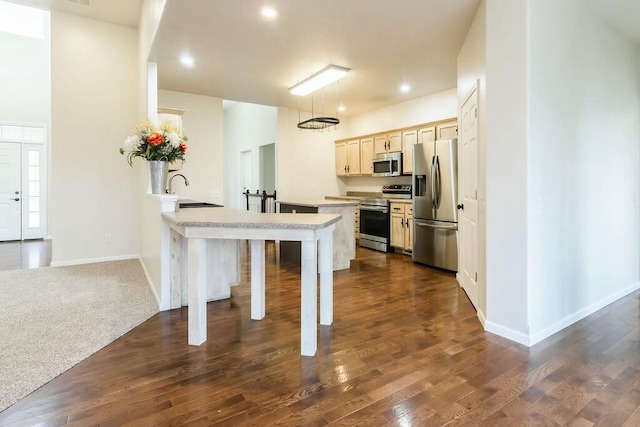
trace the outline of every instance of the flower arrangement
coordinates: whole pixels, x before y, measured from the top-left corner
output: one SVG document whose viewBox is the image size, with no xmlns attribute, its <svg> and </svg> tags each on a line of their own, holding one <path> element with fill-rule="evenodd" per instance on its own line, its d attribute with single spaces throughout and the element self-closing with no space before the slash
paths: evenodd
<svg viewBox="0 0 640 427">
<path fill-rule="evenodd" d="M 130 136 L 125 139 L 124 146 L 119 150 L 122 155 L 126 154 L 128 163 L 132 166 L 134 157 L 141 157 L 148 161 L 165 161 L 172 162 L 176 160 L 184 160 L 184 156 L 187 150 L 187 137 L 180 134 L 180 129 L 171 122 L 166 121 L 157 126 L 148 119 L 134 125 L 134 135 Z"/>
</svg>

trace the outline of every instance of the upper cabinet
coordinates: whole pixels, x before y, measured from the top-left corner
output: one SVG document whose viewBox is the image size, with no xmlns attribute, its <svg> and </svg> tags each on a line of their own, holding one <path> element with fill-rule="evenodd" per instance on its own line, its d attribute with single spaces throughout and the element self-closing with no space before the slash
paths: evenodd
<svg viewBox="0 0 640 427">
<path fill-rule="evenodd" d="M 394 152 L 402 152 L 402 135 L 399 131 L 397 132 L 388 133 L 374 136 L 374 154 L 382 154 Z"/>
<path fill-rule="evenodd" d="M 335 147 L 335 161 L 336 175 L 340 176 L 359 175 L 361 163 L 360 156 L 360 140 L 352 140 L 350 141 L 336 142 Z"/>
<path fill-rule="evenodd" d="M 436 126 L 437 135 L 436 139 L 440 140 L 445 139 L 452 139 L 458 137 L 458 124 L 457 120 L 450 121 L 444 122 Z"/>
<path fill-rule="evenodd" d="M 416 129 L 402 132 L 402 154 L 403 152 L 402 161 L 402 174 L 411 174 L 413 170 L 413 145 L 417 144 L 418 140 L 418 130 L 414 130 Z"/>
<path fill-rule="evenodd" d="M 429 123 L 362 137 L 355 139 L 335 141 L 335 167 L 337 176 L 369 176 L 373 174 L 372 166 L 374 155 L 390 153 L 402 153 L 402 173 L 409 176 L 413 171 L 413 145 L 430 142 L 440 139 L 448 139 L 457 138 L 458 132 L 457 118 L 442 121 Z"/>
<path fill-rule="evenodd" d="M 424 127 L 419 129 L 418 132 L 418 143 L 423 143 L 435 141 L 436 137 L 436 127 L 434 126 L 430 126 L 428 127 Z"/>
<path fill-rule="evenodd" d="M 373 171 L 374 142 L 373 137 L 368 137 L 360 140 L 360 160 L 361 164 L 360 169 L 360 173 L 363 175 L 372 175 Z"/>
<path fill-rule="evenodd" d="M 347 176 L 347 142 L 340 142 L 335 144 L 335 170 L 337 176 Z"/>
</svg>

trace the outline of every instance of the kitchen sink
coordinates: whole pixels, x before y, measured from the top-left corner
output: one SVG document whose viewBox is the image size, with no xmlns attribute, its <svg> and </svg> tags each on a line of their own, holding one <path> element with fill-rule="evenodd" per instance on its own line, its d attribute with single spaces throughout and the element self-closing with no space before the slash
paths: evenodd
<svg viewBox="0 0 640 427">
<path fill-rule="evenodd" d="M 179 199 L 178 204 L 179 202 L 179 208 L 196 208 L 217 207 L 223 207 L 223 205 L 213 204 L 212 203 L 187 200 L 181 201 Z"/>
</svg>

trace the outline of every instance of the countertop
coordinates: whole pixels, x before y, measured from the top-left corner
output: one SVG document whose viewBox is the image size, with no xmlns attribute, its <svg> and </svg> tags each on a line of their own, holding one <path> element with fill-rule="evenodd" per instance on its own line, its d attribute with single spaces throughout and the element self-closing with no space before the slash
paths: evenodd
<svg viewBox="0 0 640 427">
<path fill-rule="evenodd" d="M 348 206 L 355 206 L 359 201 L 358 197 L 354 200 L 341 200 L 333 200 L 321 199 L 301 201 L 291 201 L 277 200 L 276 203 L 290 205 L 310 207 L 325 207 Z"/>
<path fill-rule="evenodd" d="M 360 201 L 364 199 L 370 198 L 370 197 L 348 196 L 325 196 L 325 199 L 332 200 L 350 200 L 359 202 Z M 410 204 L 412 203 L 412 199 L 388 198 L 389 201 L 393 203 L 401 203 Z"/>
<path fill-rule="evenodd" d="M 175 212 L 162 213 L 162 218 L 178 227 L 206 227 L 229 228 L 250 228 L 273 229 L 320 229 L 337 222 L 341 219 L 341 215 L 335 214 L 318 214 L 310 215 L 271 213 L 260 213 L 232 208 L 215 207 L 211 208 L 186 209 Z"/>
</svg>

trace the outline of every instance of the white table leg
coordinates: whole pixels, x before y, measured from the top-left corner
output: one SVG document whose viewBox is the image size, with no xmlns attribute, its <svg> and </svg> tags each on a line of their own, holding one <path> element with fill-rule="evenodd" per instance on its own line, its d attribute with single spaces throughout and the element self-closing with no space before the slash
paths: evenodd
<svg viewBox="0 0 640 427">
<path fill-rule="evenodd" d="M 265 316 L 265 240 L 251 240 L 251 318 L 254 320 L 262 320 Z"/>
<path fill-rule="evenodd" d="M 319 242 L 320 260 L 320 325 L 331 325 L 333 321 L 333 258 L 332 241 L 333 233 L 326 233 L 326 235 L 320 238 Z"/>
<path fill-rule="evenodd" d="M 315 355 L 317 347 L 317 261 L 317 241 L 301 241 L 301 354 L 305 356 L 311 356 Z"/>
<path fill-rule="evenodd" d="M 207 321 L 206 288 L 206 239 L 189 238 L 188 243 L 188 344 L 199 346 L 207 339 Z"/>
</svg>

